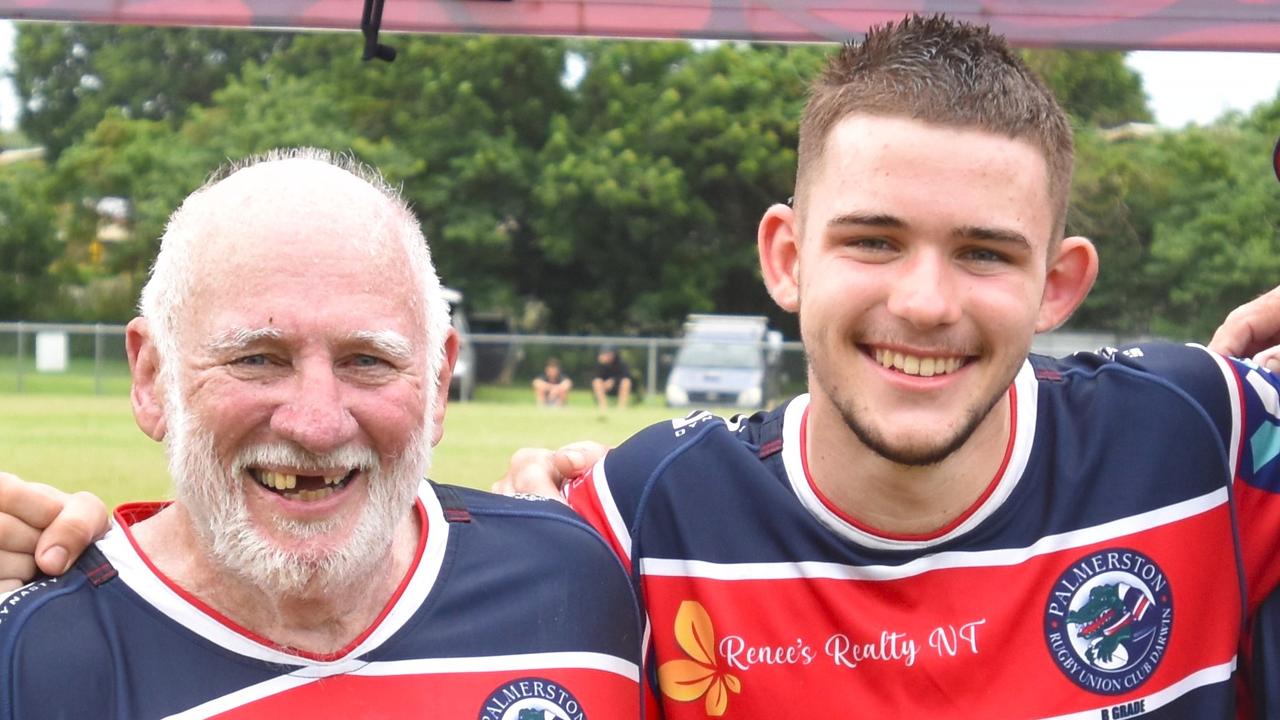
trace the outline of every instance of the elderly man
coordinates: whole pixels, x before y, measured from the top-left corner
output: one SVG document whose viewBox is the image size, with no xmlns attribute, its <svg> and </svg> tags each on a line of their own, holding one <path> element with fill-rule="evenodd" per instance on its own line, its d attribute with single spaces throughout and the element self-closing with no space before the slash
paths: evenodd
<svg viewBox="0 0 1280 720">
<path fill-rule="evenodd" d="M 172 217 L 127 340 L 135 418 L 145 434 L 166 442 L 176 499 L 169 505 L 124 508 L 117 526 L 64 576 L 30 585 L 0 602 L 0 718 L 299 717 L 545 717 L 635 718 L 639 712 L 638 618 L 634 597 L 618 562 L 594 532 L 555 504 L 507 499 L 423 482 L 432 447 L 440 438 L 450 371 L 457 344 L 423 238 L 411 211 L 375 174 L 351 162 L 313 151 L 279 152 L 237 167 L 193 194 Z"/>
</svg>

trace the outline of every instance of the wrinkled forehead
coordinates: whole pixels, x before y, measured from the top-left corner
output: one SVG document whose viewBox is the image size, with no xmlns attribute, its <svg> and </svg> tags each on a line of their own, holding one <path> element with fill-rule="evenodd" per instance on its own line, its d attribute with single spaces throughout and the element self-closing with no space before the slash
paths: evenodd
<svg viewBox="0 0 1280 720">
<path fill-rule="evenodd" d="M 401 216 L 390 200 L 367 182 L 327 163 L 303 159 L 289 159 L 260 164 L 238 171 L 192 198 L 185 210 L 191 231 L 192 259 L 201 269 L 201 276 L 244 273 L 267 267 L 280 276 L 349 275 L 384 273 L 389 281 L 407 275 L 408 252 L 403 242 Z"/>
<path fill-rule="evenodd" d="M 239 171 L 194 197 L 183 221 L 191 247 L 187 258 L 191 268 L 191 307 L 196 314 L 215 313 L 225 308 L 281 305 L 325 307 L 346 304 L 402 314 L 407 326 L 421 325 L 422 286 L 413 275 L 413 267 L 403 233 L 407 232 L 402 212 L 377 189 L 352 174 L 319 161 L 287 160 L 267 163 Z"/>
</svg>

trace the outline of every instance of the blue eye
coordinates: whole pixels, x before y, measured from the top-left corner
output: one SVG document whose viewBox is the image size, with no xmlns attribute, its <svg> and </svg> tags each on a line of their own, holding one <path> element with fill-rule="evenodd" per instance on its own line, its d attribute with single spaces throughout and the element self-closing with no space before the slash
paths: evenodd
<svg viewBox="0 0 1280 720">
<path fill-rule="evenodd" d="M 236 364 L 254 367 L 261 367 L 268 364 L 268 360 L 266 356 L 262 354 L 256 354 L 239 358 L 234 361 Z"/>
<path fill-rule="evenodd" d="M 975 261 L 987 263 L 1003 263 L 1008 260 L 1004 255 L 987 249 L 978 248 L 970 250 L 965 253 L 966 258 Z"/>
<path fill-rule="evenodd" d="M 382 360 L 373 356 L 361 354 L 353 357 L 352 364 L 358 367 L 365 368 L 369 368 L 376 367 L 382 363 Z"/>
<path fill-rule="evenodd" d="M 891 244 L 886 238 L 872 237 L 859 238 L 852 241 L 851 245 L 862 249 L 873 250 L 888 250 L 893 248 Z"/>
</svg>

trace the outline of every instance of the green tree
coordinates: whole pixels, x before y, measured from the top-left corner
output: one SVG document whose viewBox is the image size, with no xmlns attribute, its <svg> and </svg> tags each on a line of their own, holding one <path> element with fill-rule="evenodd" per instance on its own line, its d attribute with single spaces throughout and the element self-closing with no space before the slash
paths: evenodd
<svg viewBox="0 0 1280 720">
<path fill-rule="evenodd" d="M 1275 285 L 1280 274 L 1280 197 L 1270 161 L 1275 129 L 1280 123 L 1280 95 L 1244 116 L 1228 116 L 1210 127 L 1188 129 L 1165 138 L 1164 171 L 1175 179 L 1167 208 L 1157 225 L 1148 274 L 1166 293 L 1159 317 L 1152 324 L 1157 332 L 1171 336 L 1205 340 L 1230 309 Z"/>
<path fill-rule="evenodd" d="M 20 128 L 30 139 L 43 145 L 51 160 L 93 128 L 112 107 L 132 118 L 180 122 L 187 107 L 208 102 L 214 93 L 250 59 L 264 60 L 288 45 L 292 35 L 209 29 L 158 29 L 123 26 L 20 23 L 16 39 L 14 80 L 21 100 Z"/>
<path fill-rule="evenodd" d="M 43 198 L 43 169 L 37 162 L 8 166 L 0 170 L 0 320 L 26 320 L 42 318 L 56 287 L 48 269 L 60 252 L 55 232 L 53 208 Z"/>
<path fill-rule="evenodd" d="M 543 171 L 536 190 L 544 209 L 538 220 L 539 240 L 549 260 L 559 268 L 551 278 L 571 278 L 573 283 L 547 302 L 568 327 L 616 330 L 620 322 L 632 330 L 669 331 L 690 311 L 764 312 L 773 307 L 760 285 L 755 260 L 755 225 L 764 208 L 792 194 L 796 126 L 808 79 L 826 52 L 808 47 L 755 47 L 726 43 L 700 49 L 684 44 L 595 43 L 581 48 L 588 69 L 578 89 L 578 111 L 557 123 L 542 156 Z"/>
<path fill-rule="evenodd" d="M 1022 52 L 1022 56 L 1029 66 L 1041 76 L 1066 110 L 1079 124 L 1100 127 L 1111 127 L 1130 122 L 1151 122 L 1153 117 L 1147 103 L 1140 75 L 1124 63 L 1125 53 L 1112 51 L 1040 50 Z"/>
</svg>

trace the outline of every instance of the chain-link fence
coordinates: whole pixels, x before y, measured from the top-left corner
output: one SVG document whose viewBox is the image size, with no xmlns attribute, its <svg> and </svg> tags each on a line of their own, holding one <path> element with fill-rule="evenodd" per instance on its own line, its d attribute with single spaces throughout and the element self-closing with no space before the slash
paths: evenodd
<svg viewBox="0 0 1280 720">
<path fill-rule="evenodd" d="M 632 370 L 634 387 L 645 402 L 661 403 L 666 399 L 665 391 L 682 342 L 680 338 L 472 333 L 463 340 L 454 395 L 466 401 L 475 398 L 509 399 L 520 392 L 532 394 L 531 383 L 542 372 L 549 358 L 555 358 L 578 391 L 588 391 L 595 371 L 598 351 L 605 345 L 614 347 Z M 127 394 L 129 377 L 124 345 L 124 326 L 13 322 L 0 324 L 0 393 Z M 756 355 L 765 359 L 768 374 L 765 405 L 804 391 L 806 376 L 806 362 L 801 343 L 793 341 L 776 346 L 758 345 Z M 1122 340 L 1113 334 L 1060 332 L 1037 337 L 1033 350 L 1056 356 L 1118 343 Z M 692 398 L 694 404 L 734 406 L 732 393 Z M 711 367 L 706 373 L 720 372 Z"/>
<path fill-rule="evenodd" d="M 541 374 L 549 359 L 556 358 L 563 373 L 572 380 L 575 389 L 589 389 L 597 364 L 597 355 L 602 347 L 614 347 L 631 370 L 634 386 L 645 401 L 661 403 L 682 342 L 681 338 L 491 334 L 470 334 L 467 339 L 471 349 L 462 351 L 465 358 L 468 352 L 474 355 L 475 381 L 482 397 L 487 387 L 506 387 L 529 389 L 533 379 Z M 746 343 L 762 360 L 759 367 L 770 374 L 768 403 L 803 391 L 806 374 L 804 354 L 800 342 L 786 342 L 772 348 L 763 343 Z M 726 395 L 707 401 L 714 404 L 734 406 L 734 397 Z M 706 368 L 708 373 L 729 373 L 729 369 Z"/>
<path fill-rule="evenodd" d="M 548 335 L 473 333 L 464 338 L 459 367 L 461 376 L 456 393 L 464 399 L 500 398 L 527 392 L 532 398 L 531 381 L 542 372 L 548 359 L 555 357 L 577 390 L 587 390 L 594 375 L 599 348 L 612 345 L 631 368 L 636 391 L 647 402 L 663 402 L 666 384 L 681 342 L 679 338 Z M 0 392 L 79 394 L 125 394 L 130 386 L 124 343 L 124 326 L 13 322 L 0 324 Z M 777 361 L 772 364 L 774 401 L 803 390 L 805 375 L 804 357 L 799 342 L 791 342 L 774 349 Z M 733 398 L 724 398 L 723 404 L 731 405 Z"/>
<path fill-rule="evenodd" d="M 129 386 L 129 376 L 124 345 L 124 326 L 99 324 L 83 325 L 47 323 L 9 322 L 0 324 L 0 392 L 47 392 L 63 394 L 102 394 L 127 393 Z"/>
</svg>

